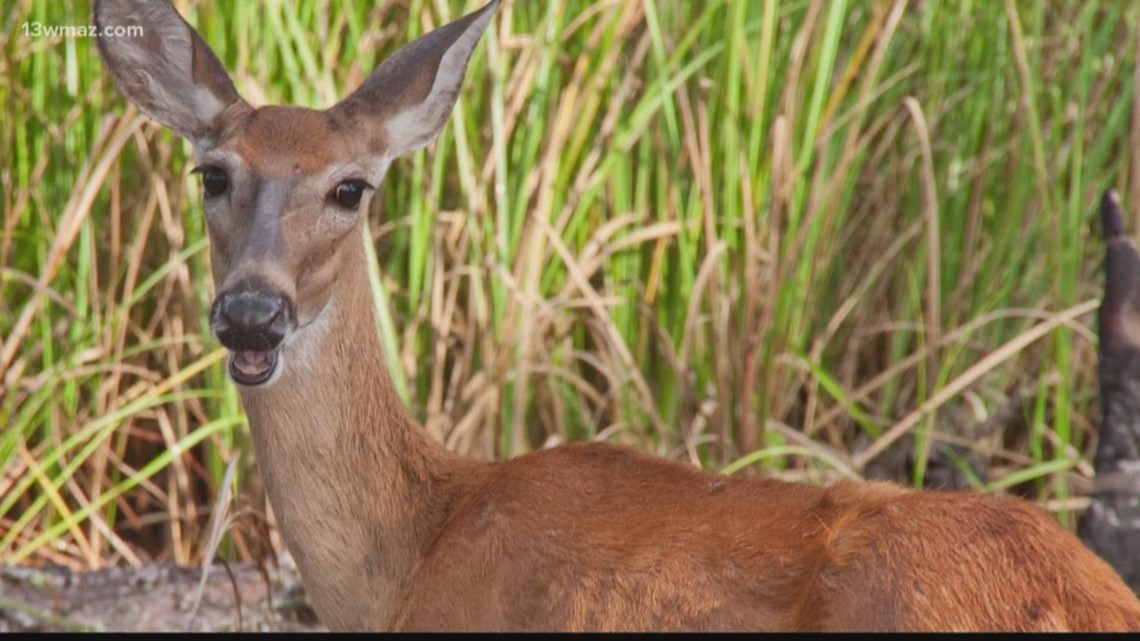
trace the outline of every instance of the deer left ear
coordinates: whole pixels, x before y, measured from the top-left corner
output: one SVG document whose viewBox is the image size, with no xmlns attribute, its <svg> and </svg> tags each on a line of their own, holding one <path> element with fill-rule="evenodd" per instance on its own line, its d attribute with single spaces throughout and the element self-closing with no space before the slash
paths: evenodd
<svg viewBox="0 0 1140 641">
<path fill-rule="evenodd" d="M 404 47 L 378 67 L 358 89 L 329 110 L 331 116 L 347 120 L 358 131 L 365 132 L 371 149 L 389 159 L 393 159 L 423 147 L 436 138 L 445 125 L 455 104 L 473 51 L 499 4 L 499 0 L 493 0 L 482 9 L 432 31 Z"/>
<path fill-rule="evenodd" d="M 100 53 L 117 86 L 142 112 L 198 145 L 210 143 L 219 117 L 226 108 L 237 103 L 244 103 L 219 59 L 204 41 L 177 12 L 168 0 L 96 0 L 93 11 L 94 21 L 100 33 L 105 33 L 110 26 L 137 26 L 141 32 L 125 37 L 100 36 L 96 41 Z"/>
</svg>

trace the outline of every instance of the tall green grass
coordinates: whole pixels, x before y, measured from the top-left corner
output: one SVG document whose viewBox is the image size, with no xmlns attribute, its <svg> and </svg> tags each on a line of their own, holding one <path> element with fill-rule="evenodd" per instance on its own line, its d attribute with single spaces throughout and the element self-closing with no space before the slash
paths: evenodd
<svg viewBox="0 0 1140 641">
<path fill-rule="evenodd" d="M 429 430 L 458 452 L 502 458 L 557 442 L 601 437 L 717 469 L 820 482 L 839 476 L 886 475 L 919 486 L 931 483 L 934 463 L 948 460 L 974 487 L 1033 496 L 1069 523 L 1087 491 L 1089 440 L 1096 421 L 1095 337 L 1089 329 L 1099 293 L 1101 248 L 1092 223 L 1096 197 L 1109 185 L 1140 194 L 1129 178 L 1139 5 L 1133 3 L 599 0 L 506 2 L 476 55 L 452 122 L 431 148 L 394 164 L 371 213 L 384 344 L 406 400 Z M 192 563 L 204 553 L 206 523 L 227 463 L 240 455 L 239 494 L 248 508 L 225 548 L 234 556 L 255 556 L 265 549 L 262 497 L 239 405 L 205 321 L 212 290 L 198 185 L 189 174 L 189 146 L 126 106 L 103 71 L 91 38 L 26 36 L 23 24 L 87 25 L 87 1 L 19 0 L 0 9 L 0 96 L 2 236 L 0 250 L 0 560 L 89 566 L 163 558 Z M 250 102 L 329 106 L 405 42 L 477 6 L 460 0 L 203 2 L 176 3 L 231 69 L 239 90 Z"/>
</svg>

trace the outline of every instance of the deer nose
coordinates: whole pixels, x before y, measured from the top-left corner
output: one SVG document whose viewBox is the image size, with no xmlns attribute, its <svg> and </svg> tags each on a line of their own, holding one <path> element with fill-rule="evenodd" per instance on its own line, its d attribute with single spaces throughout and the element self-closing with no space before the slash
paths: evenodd
<svg viewBox="0 0 1140 641">
<path fill-rule="evenodd" d="M 284 338 L 289 322 L 289 304 L 283 297 L 277 295 L 246 291 L 238 291 L 219 295 L 211 311 L 211 327 L 221 343 L 231 350 L 252 351 L 274 350 Z"/>
<path fill-rule="evenodd" d="M 223 297 L 221 301 L 221 313 L 230 324 L 236 328 L 251 330 L 259 330 L 267 328 L 281 316 L 283 305 L 280 297 L 236 295 Z"/>
</svg>

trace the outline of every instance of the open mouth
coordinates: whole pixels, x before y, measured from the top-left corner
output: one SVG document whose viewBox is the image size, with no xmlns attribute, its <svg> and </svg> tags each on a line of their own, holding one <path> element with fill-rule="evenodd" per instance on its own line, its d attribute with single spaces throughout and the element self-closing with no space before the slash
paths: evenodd
<svg viewBox="0 0 1140 641">
<path fill-rule="evenodd" d="M 268 351 L 240 350 L 231 351 L 229 363 L 229 372 L 232 379 L 239 384 L 249 386 L 257 386 L 266 383 L 273 375 L 277 367 L 280 347 Z"/>
</svg>

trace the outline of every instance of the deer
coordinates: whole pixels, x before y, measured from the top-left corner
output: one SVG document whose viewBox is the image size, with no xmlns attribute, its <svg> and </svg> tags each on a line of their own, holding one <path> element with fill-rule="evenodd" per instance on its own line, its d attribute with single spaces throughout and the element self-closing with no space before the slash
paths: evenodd
<svg viewBox="0 0 1140 641">
<path fill-rule="evenodd" d="M 1128 236 L 1119 195 L 1109 189 L 1101 198 L 1101 219 L 1105 245 L 1105 271 L 1104 294 L 1098 315 L 1099 351 L 1098 367 L 1102 412 L 1094 461 L 1096 475 L 1088 509 L 1077 532 L 1088 547 L 1110 563 L 1121 575 L 1132 590 L 1140 592 L 1140 276 L 1140 257 L 1135 244 Z"/>
<path fill-rule="evenodd" d="M 201 182 L 215 294 L 209 313 L 210 331 L 228 351 L 227 371 L 239 394 L 270 505 L 319 619 L 332 630 L 667 631 L 998 630 L 1140 630 L 1140 604 L 1117 573 L 1038 506 L 1021 499 L 970 492 L 919 491 L 883 482 L 844 480 L 823 486 L 728 476 L 605 442 L 573 442 L 493 462 L 453 454 L 419 425 L 396 391 L 379 342 L 368 281 L 363 210 L 393 160 L 432 143 L 450 117 L 474 49 L 498 8 L 496 0 L 415 40 L 381 63 L 359 87 L 328 109 L 268 105 L 255 108 L 240 97 L 217 55 L 167 1 L 95 0 L 95 25 L 140 25 L 143 36 L 96 39 L 104 66 L 123 95 L 145 115 L 190 141 Z"/>
</svg>

